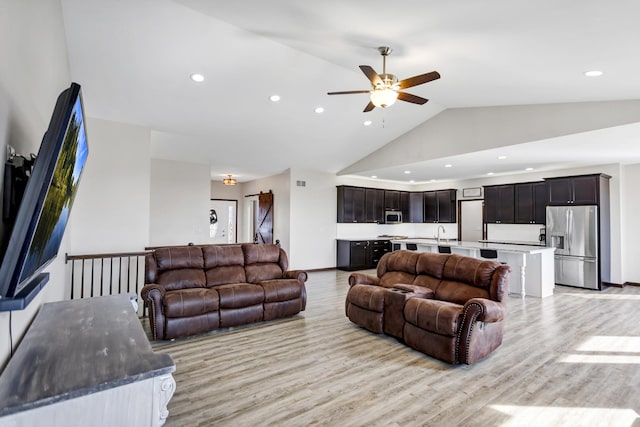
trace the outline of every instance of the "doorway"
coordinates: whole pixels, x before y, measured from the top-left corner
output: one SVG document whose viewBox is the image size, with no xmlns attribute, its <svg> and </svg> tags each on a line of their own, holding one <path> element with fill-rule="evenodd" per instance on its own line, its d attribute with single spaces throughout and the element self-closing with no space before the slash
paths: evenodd
<svg viewBox="0 0 640 427">
<path fill-rule="evenodd" d="M 216 244 L 222 244 L 237 243 L 237 200 L 219 199 L 211 199 L 210 204 L 210 242 Z"/>
<path fill-rule="evenodd" d="M 483 239 L 483 206 L 484 202 L 481 198 L 474 200 L 459 200 L 459 240 L 471 242 L 476 242 Z"/>
</svg>

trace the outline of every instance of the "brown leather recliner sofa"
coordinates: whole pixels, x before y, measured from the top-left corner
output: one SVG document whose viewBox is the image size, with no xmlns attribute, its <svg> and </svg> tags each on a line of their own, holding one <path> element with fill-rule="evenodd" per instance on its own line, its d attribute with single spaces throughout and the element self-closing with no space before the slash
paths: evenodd
<svg viewBox="0 0 640 427">
<path fill-rule="evenodd" d="M 503 302 L 508 292 L 508 276 L 511 268 L 494 261 L 473 258 L 452 254 L 445 254 L 400 250 L 383 255 L 377 267 L 377 277 L 353 272 L 349 278 L 349 288 L 346 299 L 346 315 L 354 323 L 375 333 L 383 333 L 396 337 L 412 348 L 452 364 L 472 364 L 488 355 L 501 345 L 506 308 Z"/>
<path fill-rule="evenodd" d="M 288 271 L 288 259 L 285 251 L 276 245 L 268 244 L 241 244 L 237 245 L 212 245 L 158 248 L 145 257 L 145 285 L 141 291 L 142 298 L 149 307 L 150 325 L 154 339 L 169 339 L 202 333 L 222 328 L 291 316 L 303 311 L 306 305 L 306 271 Z"/>
</svg>

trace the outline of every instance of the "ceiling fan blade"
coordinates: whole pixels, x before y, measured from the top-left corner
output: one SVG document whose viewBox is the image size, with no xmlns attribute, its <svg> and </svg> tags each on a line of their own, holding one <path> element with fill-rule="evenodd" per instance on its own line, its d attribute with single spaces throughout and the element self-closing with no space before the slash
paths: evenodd
<svg viewBox="0 0 640 427">
<path fill-rule="evenodd" d="M 423 84 L 441 78 L 440 74 L 436 71 L 432 71 L 432 72 L 416 76 L 402 80 L 398 83 L 399 89 L 404 89 Z"/>
<path fill-rule="evenodd" d="M 374 109 L 375 107 L 375 105 L 370 101 L 367 105 L 363 111 L 364 112 L 368 112 Z"/>
<path fill-rule="evenodd" d="M 364 73 L 374 86 L 384 85 L 384 84 L 382 80 L 372 67 L 365 65 L 360 65 L 359 67 L 362 71 Z"/>
<path fill-rule="evenodd" d="M 398 92 L 398 99 L 403 101 L 422 105 L 429 101 L 429 100 L 418 96 L 403 92 Z"/>
<path fill-rule="evenodd" d="M 334 92 L 330 92 L 326 93 L 329 95 L 335 95 L 352 94 L 369 93 L 372 91 L 370 90 L 358 90 L 356 91 L 346 91 Z"/>
</svg>

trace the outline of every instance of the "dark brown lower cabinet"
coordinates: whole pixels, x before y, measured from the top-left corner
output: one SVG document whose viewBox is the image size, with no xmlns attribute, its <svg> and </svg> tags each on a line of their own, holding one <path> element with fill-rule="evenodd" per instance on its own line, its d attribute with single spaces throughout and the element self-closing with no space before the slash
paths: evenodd
<svg viewBox="0 0 640 427">
<path fill-rule="evenodd" d="M 337 240 L 337 257 L 336 268 L 348 271 L 376 268 L 381 257 L 386 253 L 391 251 L 391 244 L 389 240 Z"/>
</svg>

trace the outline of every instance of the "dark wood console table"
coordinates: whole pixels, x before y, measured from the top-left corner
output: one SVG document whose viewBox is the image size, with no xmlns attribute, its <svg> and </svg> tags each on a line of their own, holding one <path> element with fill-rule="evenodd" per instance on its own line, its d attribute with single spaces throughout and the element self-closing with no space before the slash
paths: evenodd
<svg viewBox="0 0 640 427">
<path fill-rule="evenodd" d="M 43 304 L 40 310 L 17 350 L 0 377 L 0 424 L 14 426 L 161 426 L 169 415 L 166 407 L 176 387 L 172 375 L 176 368 L 170 356 L 154 353 L 134 310 L 129 295 L 115 295 Z"/>
</svg>

